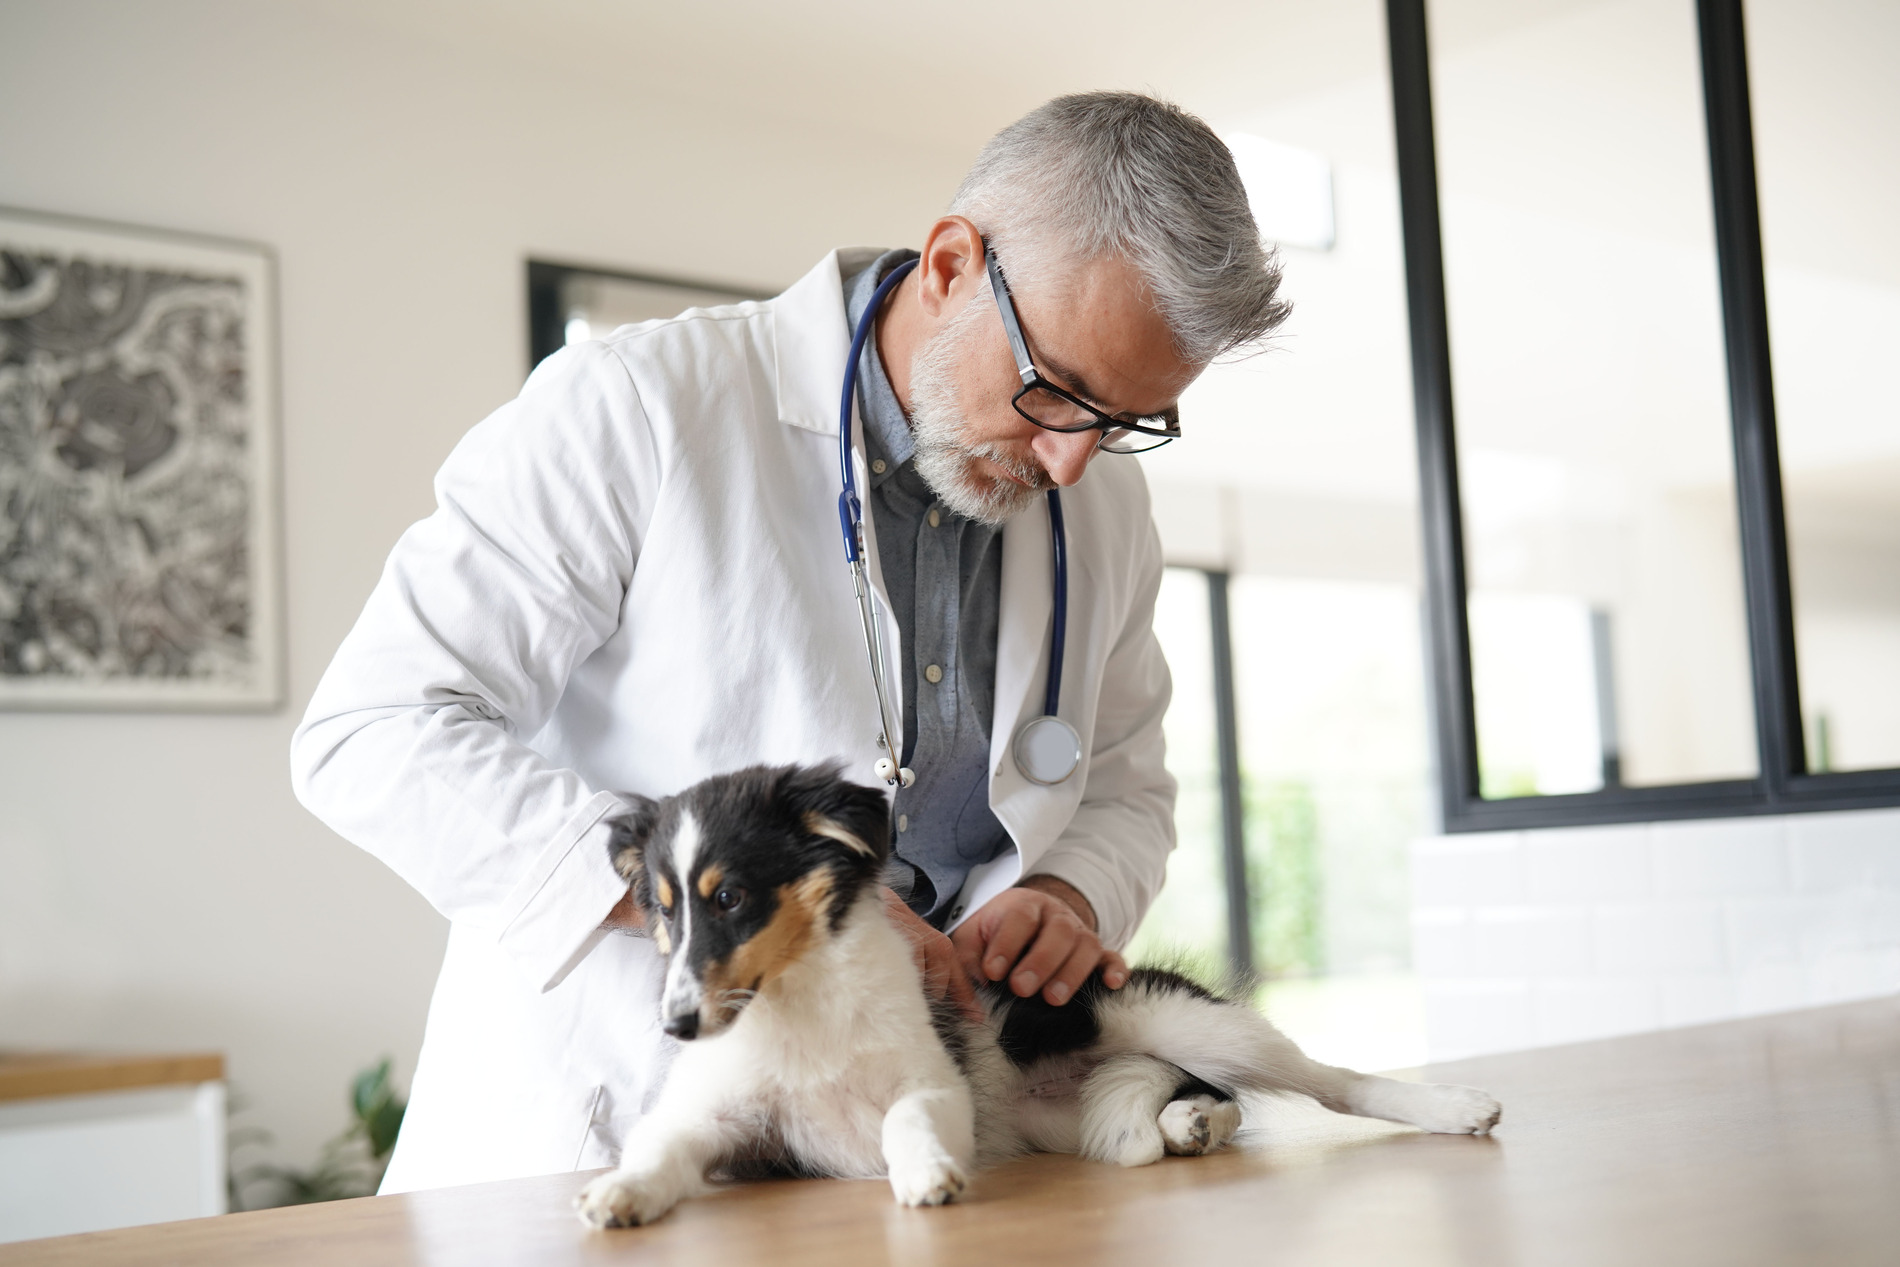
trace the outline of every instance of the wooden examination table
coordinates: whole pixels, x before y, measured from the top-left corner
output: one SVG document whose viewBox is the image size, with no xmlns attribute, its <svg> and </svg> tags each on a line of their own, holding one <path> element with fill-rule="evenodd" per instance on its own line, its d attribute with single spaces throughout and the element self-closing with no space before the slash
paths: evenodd
<svg viewBox="0 0 1900 1267">
<path fill-rule="evenodd" d="M 1263 1264 L 1613 1264 L 1617 1265 L 1900 1264 L 1900 998 L 1441 1065 L 1427 1076 L 1489 1088 L 1506 1107 L 1495 1139 L 1433 1136 L 1291 1106 L 1276 1111 L 1244 1149 L 1129 1171 L 1057 1157 L 1033 1157 L 984 1174 L 967 1202 L 940 1210 L 899 1210 L 882 1182 L 780 1182 L 743 1187 L 686 1204 L 651 1228 L 590 1233 L 571 1215 L 569 1201 L 586 1177 L 573 1174 L 244 1214 L 0 1246 L 0 1267 L 28 1264 L 356 1265 L 518 1264 L 535 1267 L 606 1263 L 839 1267 L 884 1263 L 968 1267 L 1191 1263 L 1217 1267 Z"/>
</svg>

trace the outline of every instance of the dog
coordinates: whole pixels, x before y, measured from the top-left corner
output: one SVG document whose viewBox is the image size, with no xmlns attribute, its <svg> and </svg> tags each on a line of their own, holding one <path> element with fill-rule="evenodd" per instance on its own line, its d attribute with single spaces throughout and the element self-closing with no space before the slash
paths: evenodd
<svg viewBox="0 0 1900 1267">
<path fill-rule="evenodd" d="M 1442 1133 L 1487 1134 L 1500 1118 L 1499 1103 L 1475 1088 L 1405 1083 L 1311 1061 L 1254 1009 L 1170 971 L 1137 967 L 1120 990 L 1107 989 L 1097 972 L 1064 1007 L 985 986 L 980 1024 L 948 1003 L 927 1000 L 908 939 L 889 921 L 878 887 L 890 854 L 889 807 L 882 792 L 845 781 L 838 767 L 775 766 L 715 776 L 663 801 L 636 796 L 611 831 L 610 862 L 629 885 L 664 962 L 663 1029 L 681 1044 L 653 1107 L 628 1139 L 617 1168 L 590 1180 L 574 1202 L 582 1221 L 597 1227 L 646 1225 L 711 1186 L 714 1178 L 768 1170 L 810 1176 L 888 1179 L 899 1204 L 931 1207 L 958 1199 L 981 1168 L 1030 1151 L 1068 1153 L 1128 1167 L 1220 1149 L 1241 1123 L 1238 1096 L 1247 1093 L 1300 1093 L 1337 1112 L 1391 1120 Z"/>
</svg>

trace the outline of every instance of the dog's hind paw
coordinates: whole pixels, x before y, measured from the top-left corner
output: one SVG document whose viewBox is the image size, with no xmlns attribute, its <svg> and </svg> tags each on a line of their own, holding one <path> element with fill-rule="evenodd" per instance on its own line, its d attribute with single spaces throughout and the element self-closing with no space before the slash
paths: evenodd
<svg viewBox="0 0 1900 1267">
<path fill-rule="evenodd" d="M 1497 1123 L 1502 1113 L 1498 1101 L 1483 1091 L 1459 1085 L 1410 1083 L 1374 1075 L 1358 1075 L 1342 1105 L 1346 1112 L 1413 1125 L 1432 1133 L 1486 1135 Z"/>
<path fill-rule="evenodd" d="M 962 1167 L 949 1156 L 939 1153 L 934 1156 L 921 1157 L 890 1165 L 890 1181 L 897 1204 L 910 1207 L 944 1205 L 956 1199 L 967 1189 L 968 1180 Z"/>
<path fill-rule="evenodd" d="M 1417 1123 L 1426 1130 L 1438 1133 L 1488 1135 L 1501 1117 L 1501 1104 L 1490 1095 L 1478 1089 L 1450 1084 L 1432 1084 L 1427 1089 L 1434 1093 L 1433 1101 Z"/>
<path fill-rule="evenodd" d="M 1159 1115 L 1158 1123 L 1168 1154 L 1192 1156 L 1217 1151 L 1229 1142 L 1240 1126 L 1239 1104 L 1203 1094 L 1170 1102 Z"/>
<path fill-rule="evenodd" d="M 633 1227 L 650 1223 L 666 1214 L 676 1202 L 652 1184 L 635 1175 L 617 1171 L 600 1175 L 588 1183 L 574 1199 L 574 1206 L 582 1221 L 596 1228 Z"/>
</svg>

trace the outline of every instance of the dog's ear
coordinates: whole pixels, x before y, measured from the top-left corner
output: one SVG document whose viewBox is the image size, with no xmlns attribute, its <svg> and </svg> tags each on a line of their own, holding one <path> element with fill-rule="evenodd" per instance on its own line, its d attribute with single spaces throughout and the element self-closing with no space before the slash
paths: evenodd
<svg viewBox="0 0 1900 1267">
<path fill-rule="evenodd" d="M 813 767 L 788 766 L 780 778 L 778 793 L 806 833 L 835 842 L 868 868 L 883 868 L 891 853 L 889 803 L 881 791 L 845 780 L 838 764 Z"/>
<path fill-rule="evenodd" d="M 658 821 L 658 802 L 644 796 L 623 792 L 620 797 L 627 805 L 626 811 L 610 820 L 611 832 L 608 843 L 609 862 L 617 873 L 631 884 L 643 873 L 645 848 Z"/>
</svg>

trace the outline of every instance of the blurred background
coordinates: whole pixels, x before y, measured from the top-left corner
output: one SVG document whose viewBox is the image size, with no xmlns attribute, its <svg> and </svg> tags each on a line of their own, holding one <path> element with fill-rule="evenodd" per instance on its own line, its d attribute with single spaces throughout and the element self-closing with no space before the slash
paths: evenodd
<svg viewBox="0 0 1900 1267">
<path fill-rule="evenodd" d="M 286 684 L 281 708 L 243 713 L 0 711 L 0 1048 L 219 1052 L 255 1157 L 306 1169 L 353 1119 L 352 1078 L 387 1055 L 399 1086 L 412 1066 L 447 926 L 414 892 L 299 808 L 286 777 L 289 733 L 401 530 L 432 510 L 431 475 L 460 435 L 518 389 L 535 350 L 725 295 L 776 294 L 835 245 L 915 245 L 989 135 L 1055 93 L 1108 86 L 1150 90 L 1198 112 L 1230 141 L 1266 235 L 1281 245 L 1295 314 L 1267 353 L 1209 370 L 1181 406 L 1191 438 L 1144 457 L 1169 566 L 1156 623 L 1176 677 L 1168 760 L 1181 782 L 1179 851 L 1135 950 L 1256 973 L 1267 1009 L 1320 1059 L 1374 1069 L 1900 989 L 1900 818 L 1889 810 L 1441 836 L 1424 629 L 1419 490 L 1386 14 L 1379 0 L 921 4 L 835 0 L 669 5 L 603 0 L 308 0 L 286 3 L 0 0 L 0 206 L 264 243 L 276 260 Z M 1695 10 L 1689 0 L 1435 0 L 1428 6 L 1479 760 L 1484 797 L 1527 798 L 1756 778 L 1759 769 Z M 1900 17 L 1890 5 L 1846 0 L 1749 0 L 1745 8 L 1808 770 L 1868 771 L 1900 766 L 1900 411 L 1890 366 L 1900 337 L 1900 251 L 1888 227 L 1900 194 Z"/>
</svg>

